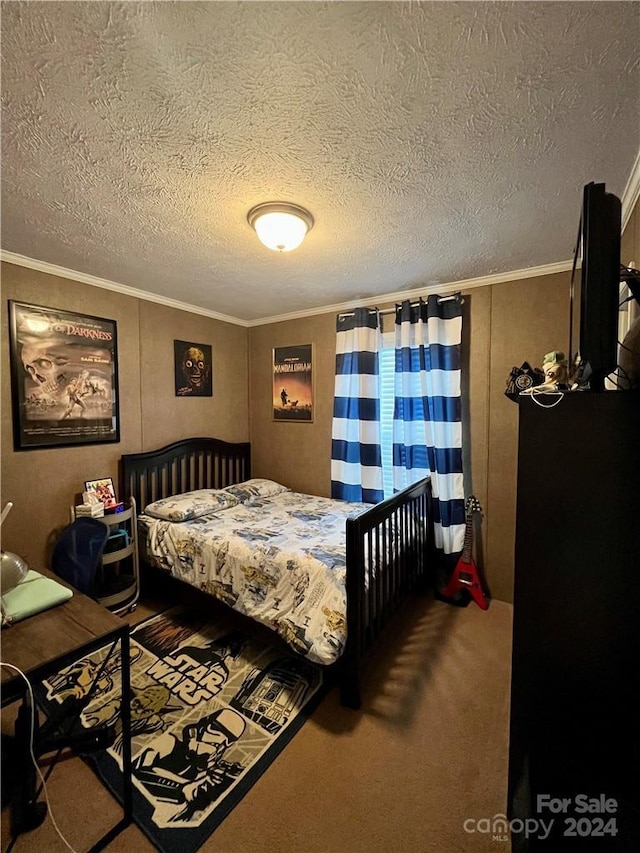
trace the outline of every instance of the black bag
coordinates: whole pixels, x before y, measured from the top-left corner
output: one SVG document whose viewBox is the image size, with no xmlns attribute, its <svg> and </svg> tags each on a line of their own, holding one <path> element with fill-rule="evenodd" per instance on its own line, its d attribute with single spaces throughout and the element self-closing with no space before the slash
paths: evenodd
<svg viewBox="0 0 640 853">
<path fill-rule="evenodd" d="M 520 367 L 513 366 L 508 377 L 504 393 L 510 399 L 519 403 L 519 396 L 522 391 L 544 383 L 545 379 L 543 371 L 538 368 L 532 368 L 526 360 Z"/>
</svg>

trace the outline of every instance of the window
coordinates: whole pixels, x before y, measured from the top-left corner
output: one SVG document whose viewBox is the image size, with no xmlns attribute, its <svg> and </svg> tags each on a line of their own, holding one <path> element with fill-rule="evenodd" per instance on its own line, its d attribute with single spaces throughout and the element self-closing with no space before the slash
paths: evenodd
<svg viewBox="0 0 640 853">
<path fill-rule="evenodd" d="M 395 331 L 382 333 L 382 345 L 379 355 L 380 395 L 380 432 L 383 479 L 383 490 L 385 499 L 393 495 L 393 434 L 394 400 L 395 350 Z"/>
</svg>

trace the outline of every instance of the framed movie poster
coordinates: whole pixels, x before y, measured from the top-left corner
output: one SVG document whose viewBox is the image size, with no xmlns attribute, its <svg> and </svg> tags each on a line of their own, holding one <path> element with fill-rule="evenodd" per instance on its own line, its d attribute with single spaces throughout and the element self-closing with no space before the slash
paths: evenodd
<svg viewBox="0 0 640 853">
<path fill-rule="evenodd" d="M 211 345 L 174 340 L 175 396 L 192 396 L 212 397 L 212 349 Z"/>
<path fill-rule="evenodd" d="M 115 321 L 82 314 L 11 301 L 9 305 L 10 352 L 15 450 L 23 450 L 120 441 L 117 348 L 117 329 Z"/>
<path fill-rule="evenodd" d="M 273 348 L 272 406 L 273 410 L 273 420 L 282 421 L 313 422 L 312 344 Z"/>
</svg>

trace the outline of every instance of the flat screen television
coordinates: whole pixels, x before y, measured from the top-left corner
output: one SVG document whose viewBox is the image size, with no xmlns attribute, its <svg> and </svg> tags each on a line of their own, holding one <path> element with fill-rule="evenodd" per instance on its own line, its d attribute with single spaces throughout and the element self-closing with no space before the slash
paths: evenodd
<svg viewBox="0 0 640 853">
<path fill-rule="evenodd" d="M 606 191 L 604 183 L 590 183 L 584 186 L 579 238 L 576 251 L 582 258 L 579 294 L 572 276 L 570 302 L 571 308 L 569 353 L 575 365 L 579 365 L 580 382 L 593 391 L 603 391 L 605 377 L 616 369 L 618 336 L 620 267 L 621 203 L 618 197 Z"/>
</svg>

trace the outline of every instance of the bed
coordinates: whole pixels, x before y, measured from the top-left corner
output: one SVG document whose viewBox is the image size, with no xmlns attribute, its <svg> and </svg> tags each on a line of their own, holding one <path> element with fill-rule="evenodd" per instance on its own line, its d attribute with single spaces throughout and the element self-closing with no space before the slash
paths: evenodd
<svg viewBox="0 0 640 853">
<path fill-rule="evenodd" d="M 139 508 L 139 542 L 141 562 L 152 570 L 161 571 L 202 590 L 249 617 L 275 630 L 296 652 L 339 673 L 342 704 L 355 708 L 360 706 L 362 660 L 366 651 L 377 641 L 393 612 L 415 588 L 431 582 L 431 493 L 429 477 L 376 505 L 355 504 L 297 493 L 272 480 L 252 478 L 250 443 L 229 443 L 212 437 L 181 440 L 155 451 L 122 455 L 120 467 L 120 492 L 124 498 L 134 497 Z"/>
</svg>

